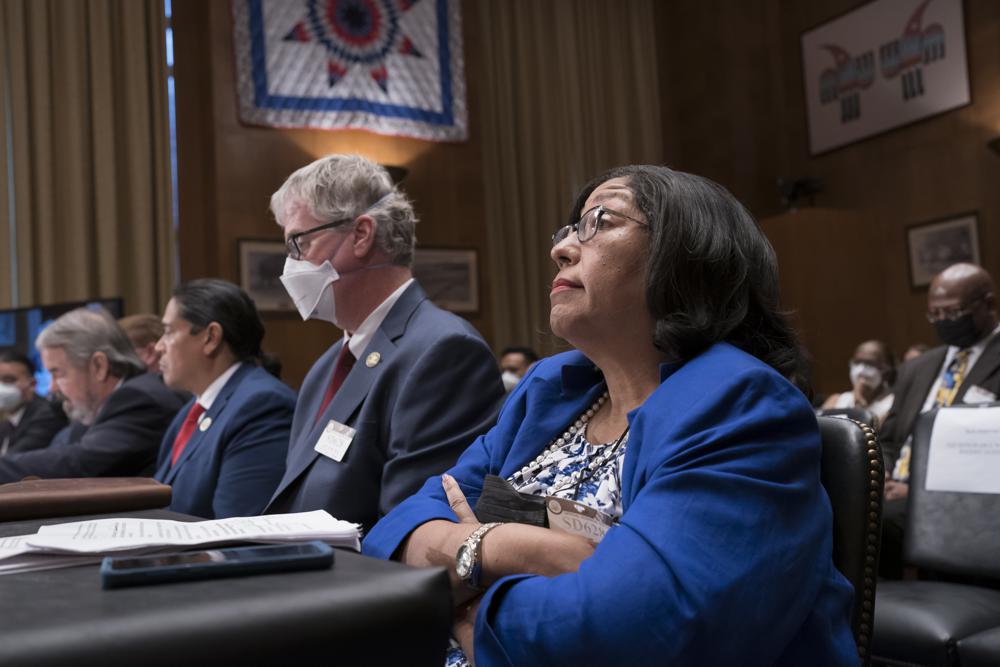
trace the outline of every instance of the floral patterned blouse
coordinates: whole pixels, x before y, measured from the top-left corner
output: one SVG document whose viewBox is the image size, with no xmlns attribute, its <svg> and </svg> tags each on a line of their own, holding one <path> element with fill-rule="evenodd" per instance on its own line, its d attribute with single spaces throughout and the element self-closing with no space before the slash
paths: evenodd
<svg viewBox="0 0 1000 667">
<path fill-rule="evenodd" d="M 573 500 L 611 515 L 616 523 L 622 517 L 621 486 L 621 473 L 628 437 L 627 432 L 618 440 L 596 445 L 586 441 L 585 429 L 580 428 L 569 441 L 560 447 L 547 449 L 539 471 L 518 483 L 513 475 L 507 479 L 519 492 L 541 496 L 552 496 Z M 457 642 L 452 640 L 446 655 L 446 667 L 469 667 L 469 662 Z M 595 458 L 614 451 L 617 445 L 617 453 L 589 476 L 584 472 L 582 481 L 576 483 L 572 477 L 574 472 L 585 470 L 589 462 Z"/>
</svg>

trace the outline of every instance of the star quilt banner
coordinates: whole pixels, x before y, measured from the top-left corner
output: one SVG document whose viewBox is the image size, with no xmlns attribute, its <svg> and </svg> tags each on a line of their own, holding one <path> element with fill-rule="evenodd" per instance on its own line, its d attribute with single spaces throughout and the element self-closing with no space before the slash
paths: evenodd
<svg viewBox="0 0 1000 667">
<path fill-rule="evenodd" d="M 240 118 L 248 124 L 287 128 L 360 129 L 386 135 L 405 136 L 436 141 L 457 141 L 467 139 L 467 118 L 459 0 L 233 0 L 235 41 Z"/>
</svg>

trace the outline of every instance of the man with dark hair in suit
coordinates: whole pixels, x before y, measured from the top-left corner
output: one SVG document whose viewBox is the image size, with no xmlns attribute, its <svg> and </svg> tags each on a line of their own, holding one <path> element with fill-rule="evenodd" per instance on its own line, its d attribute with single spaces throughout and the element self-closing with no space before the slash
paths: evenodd
<svg viewBox="0 0 1000 667">
<path fill-rule="evenodd" d="M 45 448 L 50 444 L 53 438 L 67 423 L 65 416 L 60 409 L 44 398 L 35 394 L 36 383 L 34 363 L 26 356 L 14 350 L 0 351 L 0 382 L 14 388 L 19 392 L 20 400 L 7 411 L 7 417 L 0 422 L 0 456 Z"/>
<path fill-rule="evenodd" d="M 162 441 L 155 478 L 174 487 L 170 509 L 207 518 L 258 515 L 264 509 L 284 473 L 296 394 L 259 365 L 264 326 L 253 302 L 243 290 L 231 283 L 216 278 L 191 281 L 176 288 L 163 316 L 164 334 L 155 346 L 167 386 L 189 392 L 195 396 L 177 415 Z"/>
<path fill-rule="evenodd" d="M 180 400 L 156 377 L 147 373 L 124 332 L 106 311 L 81 308 L 62 315 L 38 334 L 36 346 L 73 423 L 57 435 L 49 448 L 0 457 L 0 483 L 20 480 L 28 475 L 46 478 L 137 475 L 151 474 L 161 437 L 181 405 Z"/>
<path fill-rule="evenodd" d="M 910 443 L 918 416 L 935 408 L 961 403 L 979 403 L 994 402 L 1000 394 L 1000 336 L 996 336 L 1000 321 L 993 279 L 983 268 L 972 264 L 962 263 L 950 266 L 934 278 L 929 289 L 927 318 L 934 326 L 942 345 L 926 352 L 901 366 L 893 390 L 896 397 L 880 433 L 887 474 L 882 566 L 880 570 L 887 576 L 900 576 L 902 528 L 908 493 Z"/>
<path fill-rule="evenodd" d="M 345 332 L 314 365 L 303 382 L 296 407 L 286 471 L 267 511 L 278 512 L 325 509 L 338 518 L 371 527 L 377 519 L 420 488 L 427 479 L 448 469 L 474 438 L 493 424 L 503 393 L 496 361 L 480 335 L 463 319 L 437 308 L 413 279 L 411 269 L 414 250 L 416 217 L 409 199 L 395 187 L 385 169 L 359 156 L 332 154 L 296 171 L 271 198 L 271 209 L 283 229 L 289 255 L 281 279 L 303 317 L 330 321 Z"/>
</svg>

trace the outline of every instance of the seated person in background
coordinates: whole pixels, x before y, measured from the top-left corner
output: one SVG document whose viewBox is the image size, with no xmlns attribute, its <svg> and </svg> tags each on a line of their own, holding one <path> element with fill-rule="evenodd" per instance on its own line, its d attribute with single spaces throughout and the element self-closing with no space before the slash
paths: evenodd
<svg viewBox="0 0 1000 667">
<path fill-rule="evenodd" d="M 918 357 L 922 354 L 930 349 L 928 345 L 920 343 L 910 346 L 905 352 L 902 359 L 903 364 Z"/>
<path fill-rule="evenodd" d="M 856 407 L 869 410 L 877 419 L 876 427 L 883 422 L 893 402 L 892 385 L 895 375 L 895 361 L 892 353 L 884 342 L 877 340 L 870 340 L 859 344 L 849 364 L 849 374 L 852 387 L 852 391 L 832 395 L 823 403 L 823 409 L 836 409 Z"/>
<path fill-rule="evenodd" d="M 123 331 L 106 311 L 81 308 L 62 315 L 39 334 L 35 344 L 73 423 L 57 435 L 51 447 L 0 458 L 0 483 L 18 481 L 30 475 L 46 478 L 151 475 L 162 435 L 181 406 L 180 400 L 155 376 L 146 372 Z"/>
<path fill-rule="evenodd" d="M 46 399 L 35 394 L 36 381 L 34 376 L 35 370 L 34 363 L 26 356 L 14 350 L 0 351 L 0 382 L 16 389 L 20 397 L 16 404 L 6 411 L 7 417 L 0 422 L 0 456 L 45 448 L 50 444 L 56 433 L 66 426 L 67 420 L 59 407 Z"/>
<path fill-rule="evenodd" d="M 476 440 L 444 478 L 436 477 L 379 522 L 363 542 L 364 553 L 417 566 L 448 566 L 457 607 L 454 634 L 461 645 L 449 651 L 449 665 L 474 655 L 476 664 L 857 665 L 850 622 L 852 587 L 832 563 L 832 510 L 820 480 L 820 435 L 809 400 L 786 377 L 801 377 L 801 352 L 779 306 L 776 261 L 771 247 L 747 211 L 725 189 L 706 179 L 653 165 L 616 168 L 586 185 L 570 213 L 571 223 L 555 232 L 551 254 L 557 268 L 550 295 L 552 332 L 578 348 L 540 361 L 507 399 L 496 427 Z M 487 475 L 497 475 L 522 493 L 548 497 L 545 508 L 603 515 L 613 524 L 596 546 L 585 536 L 524 523 L 480 523 L 469 507 L 480 503 Z"/>
<path fill-rule="evenodd" d="M 509 346 L 502 351 L 500 357 L 501 378 L 506 392 L 510 392 L 524 376 L 530 368 L 539 358 L 538 354 L 529 347 Z"/>
<path fill-rule="evenodd" d="M 118 323 L 129 338 L 138 357 L 145 364 L 147 372 L 160 375 L 160 355 L 155 346 L 163 334 L 163 325 L 158 316 L 151 314 L 138 314 L 119 318 Z"/>
<path fill-rule="evenodd" d="M 163 316 L 164 334 L 156 346 L 167 386 L 192 393 L 195 397 L 179 412 L 162 440 L 155 479 L 173 486 L 171 510 L 207 518 L 259 515 L 283 476 L 296 394 L 257 364 L 265 331 L 254 303 L 242 289 L 224 280 L 208 279 L 189 282 L 175 289 Z"/>
<path fill-rule="evenodd" d="M 984 403 L 997 401 L 1000 393 L 1000 336 L 996 336 L 1000 323 L 993 279 L 984 269 L 973 264 L 962 263 L 949 266 L 932 280 L 927 297 L 927 316 L 943 345 L 933 348 L 901 366 L 894 390 L 894 404 L 880 432 L 886 471 L 880 575 L 892 578 L 902 577 L 902 548 L 907 504 L 911 438 L 918 416 L 935 408 L 960 403 Z"/>
<path fill-rule="evenodd" d="M 905 483 L 909 475 L 909 442 L 918 416 L 934 408 L 959 403 L 984 403 L 997 401 L 1000 393 L 1000 337 L 996 336 L 1000 322 L 992 277 L 982 268 L 972 264 L 960 263 L 947 268 L 932 280 L 928 293 L 928 319 L 935 327 L 938 337 L 944 345 L 931 349 L 900 368 L 899 378 L 894 389 L 895 401 L 880 434 L 887 471 L 893 483 L 886 486 L 886 500 L 907 496 Z"/>
<path fill-rule="evenodd" d="M 447 469 L 470 442 L 494 423 L 503 394 L 496 361 L 490 349 L 469 322 L 434 305 L 411 275 L 417 217 L 407 197 L 395 188 L 386 169 L 359 156 L 332 154 L 294 172 L 271 198 L 271 209 L 283 230 L 289 255 L 281 279 L 304 319 L 322 319 L 345 331 L 315 363 L 303 381 L 296 406 L 286 472 L 266 512 L 291 512 L 324 509 L 338 518 L 371 527 L 379 517 L 420 488 L 424 480 Z"/>
</svg>

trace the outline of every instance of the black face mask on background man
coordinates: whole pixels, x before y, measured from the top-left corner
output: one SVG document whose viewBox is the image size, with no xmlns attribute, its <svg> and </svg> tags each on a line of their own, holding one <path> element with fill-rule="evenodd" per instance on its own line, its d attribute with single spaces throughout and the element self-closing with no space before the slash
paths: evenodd
<svg viewBox="0 0 1000 667">
<path fill-rule="evenodd" d="M 982 337 L 978 330 L 972 313 L 967 313 L 954 320 L 942 319 L 933 323 L 937 336 L 943 343 L 961 348 L 966 348 L 972 346 Z"/>
</svg>

